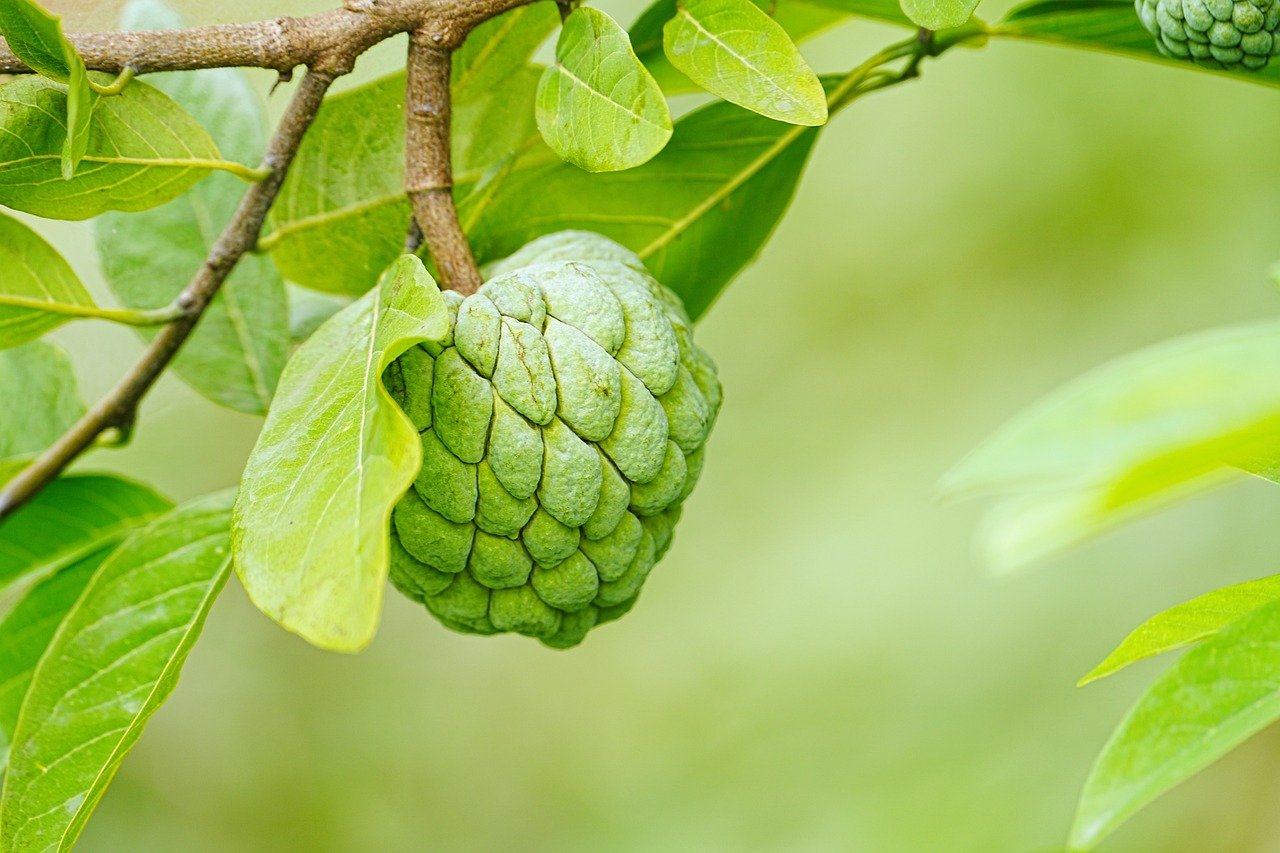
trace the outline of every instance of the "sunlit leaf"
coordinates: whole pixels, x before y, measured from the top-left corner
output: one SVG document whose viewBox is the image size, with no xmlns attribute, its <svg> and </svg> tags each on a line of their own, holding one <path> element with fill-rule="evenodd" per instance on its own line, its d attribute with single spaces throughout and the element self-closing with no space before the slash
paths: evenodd
<svg viewBox="0 0 1280 853">
<path fill-rule="evenodd" d="M 108 547 L 87 556 L 35 585 L 22 598 L 0 621 L 0 773 L 6 767 L 9 748 L 22 703 L 36 666 L 59 626 L 86 586 L 93 574 L 113 549 Z"/>
<path fill-rule="evenodd" d="M 1280 87 L 1280 63 L 1273 62 L 1265 69 L 1255 72 L 1229 72 L 1182 60 L 1165 57 L 1158 52 L 1154 38 L 1144 29 L 1130 0 L 1037 0 L 1016 7 L 1000 22 L 989 27 L 992 34 L 1037 40 L 1090 49 L 1103 50 L 1144 59 L 1172 64 L 1185 69 L 1228 75 L 1230 79 Z"/>
<path fill-rule="evenodd" d="M 422 460 L 419 434 L 382 386 L 381 375 L 387 364 L 415 343 L 443 338 L 450 323 L 443 299 L 417 257 L 405 255 L 394 264 L 375 289 L 325 323 L 297 350 L 285 369 L 276 400 L 246 468 L 236 508 L 233 537 L 237 572 L 251 599 L 264 613 L 318 646 L 339 651 L 358 651 L 371 641 L 379 620 L 389 561 L 389 519 L 392 508 L 416 476 Z"/>
<path fill-rule="evenodd" d="M 978 0 L 900 0 L 904 13 L 918 26 L 933 30 L 938 30 L 961 26 L 967 22 L 978 4 Z"/>
<path fill-rule="evenodd" d="M 994 562 L 1011 568 L 1076 542 L 1149 509 L 1223 481 L 1241 467 L 1255 471 L 1280 457 L 1280 386 L 1273 380 L 1280 367 L 1280 323 L 1269 322 L 1212 331 L 1168 342 L 1112 362 L 1061 388 L 1008 423 L 945 477 L 942 486 L 947 492 L 997 491 L 1014 495 L 994 514 L 985 538 Z"/>
<path fill-rule="evenodd" d="M 537 94 L 537 122 L 544 139 L 559 156 L 585 170 L 594 172 L 626 170 L 649 160 L 658 153 L 672 136 L 672 123 L 663 92 L 633 51 L 627 34 L 611 17 L 591 7 L 577 7 L 564 23 L 556 47 L 556 64 L 544 72 Z"/>
<path fill-rule="evenodd" d="M 1241 618 L 1274 601 L 1280 600 L 1280 574 L 1234 585 L 1213 591 L 1159 613 L 1139 626 L 1105 659 L 1081 680 L 1082 685 L 1110 675 L 1138 661 L 1199 642 L 1218 633 Z"/>
<path fill-rule="evenodd" d="M 167 96 L 145 83 L 134 81 L 120 95 L 100 98 L 92 113 L 87 150 L 73 180 L 63 180 L 60 165 L 66 133 L 67 88 L 40 77 L 25 77 L 0 86 L 0 204 L 44 217 L 75 220 L 88 218 L 109 210 L 139 211 L 170 201 L 216 168 L 243 168 L 222 159 L 215 144 L 199 124 Z"/>
<path fill-rule="evenodd" d="M 1085 785 L 1071 836 L 1072 849 L 1089 849 L 1150 801 L 1193 775 L 1280 716 L 1280 602 L 1271 602 L 1224 629 L 1216 636 L 1191 649 L 1147 691 L 1121 723 L 1104 747 Z"/>
<path fill-rule="evenodd" d="M 22 400 L 22 405 L 7 405 L 0 412 L 0 459 L 39 452 L 48 447 L 84 414 L 84 407 L 79 397 L 75 375 L 70 360 L 60 348 L 42 340 L 0 352 L 0 401 Z"/>
<path fill-rule="evenodd" d="M 78 61 L 83 68 L 83 63 L 64 36 L 60 19 L 31 0 L 0 0 L 0 33 L 15 56 L 37 73 L 61 83 L 69 83 L 73 67 Z"/>
<path fill-rule="evenodd" d="M 77 307 L 93 307 L 93 301 L 76 274 L 60 254 L 33 230 L 13 217 L 0 213 L 0 297 L 15 297 L 40 303 L 51 303 L 54 309 L 64 306 Z M 12 347 L 37 338 L 71 318 L 70 314 L 34 307 L 23 307 L 0 302 L 0 348 Z"/>
<path fill-rule="evenodd" d="M 241 259 L 172 365 L 177 374 L 203 395 L 218 403 L 243 412 L 262 415 L 266 411 L 288 352 L 287 303 L 282 278 L 268 257 L 251 254 Z M 201 267 L 219 233 L 234 214 L 245 191 L 243 182 L 228 174 L 213 174 L 182 196 L 165 205 L 137 214 L 108 213 L 94 221 L 94 232 L 106 278 L 113 291 L 128 307 L 148 309 L 168 305 Z M 266 139 L 266 117 L 260 100 L 241 72 L 230 68 L 150 76 L 147 80 L 187 110 L 210 131 L 224 154 L 240 162 L 259 161 Z M 121 23 L 124 30 L 162 29 L 181 26 L 181 19 L 158 0 L 132 0 Z"/>
<path fill-rule="evenodd" d="M 673 64 L 690 79 L 715 95 L 771 118 L 793 124 L 815 126 L 827 122 L 827 105 L 823 86 L 782 27 L 748 0 L 680 0 L 676 15 L 665 25 L 665 52 Z"/>
<path fill-rule="evenodd" d="M 31 501 L 0 523 L 0 590 L 19 582 L 32 582 L 55 572 L 103 548 L 116 544 L 128 533 L 171 507 L 169 502 L 144 486 L 117 477 L 94 475 L 71 475 L 54 480 Z"/>
<path fill-rule="evenodd" d="M 228 529 L 232 495 L 225 492 L 187 503 L 136 532 L 102 564 L 61 624 L 37 666 L 18 717 L 0 811 L 0 847 L 7 850 L 70 849 L 145 724 L 174 689 L 186 657 L 198 637 L 211 606 L 230 573 Z"/>
</svg>

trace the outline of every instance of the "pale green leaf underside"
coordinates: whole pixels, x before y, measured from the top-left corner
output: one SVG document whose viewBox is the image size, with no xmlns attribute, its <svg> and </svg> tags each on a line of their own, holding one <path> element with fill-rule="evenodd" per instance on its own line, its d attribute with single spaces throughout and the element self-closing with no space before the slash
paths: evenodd
<svg viewBox="0 0 1280 853">
<path fill-rule="evenodd" d="M 1207 593 L 1157 614 L 1138 627 L 1105 659 L 1079 682 L 1083 685 L 1110 675 L 1138 661 L 1199 642 L 1214 635 L 1243 617 L 1280 598 L 1280 574 L 1230 586 Z"/>
<path fill-rule="evenodd" d="M 1273 380 L 1280 367 L 1280 323 L 1269 322 L 1217 330 L 1168 342 L 1114 361 L 1061 388 L 1008 423 L 942 480 L 945 492 L 995 491 L 1011 495 L 988 524 L 987 547 L 996 561 L 1010 568 L 1075 542 L 1145 510 L 1227 479 L 1239 468 L 1263 470 L 1280 455 L 1280 386 Z"/>
<path fill-rule="evenodd" d="M 76 380 L 70 360 L 61 349 L 47 342 L 35 341 L 16 348 L 0 351 L 0 400 L 22 400 L 23 405 L 9 405 L 0 410 L 0 459 L 39 452 L 48 447 L 84 413 L 84 407 L 79 397 Z"/>
<path fill-rule="evenodd" d="M 814 126 L 825 124 L 828 115 L 824 88 L 783 27 L 748 0 L 680 0 L 676 15 L 664 26 L 665 53 L 675 67 L 707 91 L 767 117 L 792 124 Z"/>
<path fill-rule="evenodd" d="M 117 542 L 133 529 L 170 508 L 169 502 L 146 487 L 114 477 L 94 475 L 71 475 L 54 480 L 37 496 L 0 525 L 0 590 L 23 579 L 33 580 L 46 576 L 92 553 Z"/>
<path fill-rule="evenodd" d="M 259 254 L 242 257 L 173 364 L 174 371 L 201 394 L 222 405 L 251 414 L 265 414 L 287 356 L 287 302 L 283 281 L 271 260 Z M 107 282 L 128 307 L 146 309 L 168 305 L 199 269 L 217 237 L 234 213 L 244 193 L 244 184 L 229 174 L 213 174 L 177 199 L 161 207 L 135 214 L 108 213 L 96 220 L 94 232 Z M 242 162 L 259 161 L 265 141 L 266 120 L 260 99 L 241 71 L 233 69 L 208 70 L 148 76 L 148 81 L 174 99 L 208 129 L 225 155 Z M 161 29 L 182 26 L 182 19 L 156 0 L 134 0 L 126 8 L 122 22 L 123 30 Z"/>
<path fill-rule="evenodd" d="M 661 88 L 633 52 L 627 33 L 610 17 L 592 7 L 579 7 L 565 21 L 556 48 L 556 63 L 544 72 L 537 94 L 537 125 L 548 145 L 565 160 L 591 172 L 624 170 L 637 166 L 653 158 L 672 136 L 672 122 Z"/>
<path fill-rule="evenodd" d="M 324 323 L 288 362 L 275 401 L 244 473 L 232 531 L 237 570 L 248 595 L 264 613 L 319 647 L 339 651 L 358 651 L 371 641 L 379 619 L 389 560 L 388 524 L 391 510 L 419 472 L 421 452 L 419 435 L 382 386 L 381 375 L 387 364 L 414 343 L 444 337 L 450 323 L 443 299 L 417 257 L 402 255 L 375 289 Z"/>
<path fill-rule="evenodd" d="M 0 212 L 0 289 L 0 295 L 76 307 L 94 307 L 92 299 L 73 270 L 60 254 L 33 230 L 12 217 Z M 69 315 L 53 313 L 39 309 L 0 304 L 0 349 L 15 346 L 33 340 L 70 319 Z"/>
<path fill-rule="evenodd" d="M 1085 785 L 1071 836 L 1072 849 L 1089 849 L 1150 801 L 1205 767 L 1280 716 L 1280 602 L 1271 602 L 1224 629 L 1220 634 L 1191 649 L 1147 691 L 1121 723 L 1104 748 Z"/>
<path fill-rule="evenodd" d="M 211 605 L 231 572 L 228 533 L 232 494 L 220 493 L 185 504 L 136 532 L 104 562 L 68 614 L 38 664 L 18 718 L 0 810 L 0 848 L 8 850 L 67 850 L 72 846 L 115 773 L 149 719 L 175 688 L 182 665 L 201 630 Z"/>
<path fill-rule="evenodd" d="M 107 547 L 84 558 L 35 585 L 0 622 L 0 775 L 7 764 L 8 751 L 21 706 L 36 666 L 60 624 L 76 601 L 100 564 L 110 555 L 112 548 Z"/>
<path fill-rule="evenodd" d="M 63 180 L 60 165 L 66 132 L 67 97 L 66 88 L 39 77 L 26 77 L 0 86 L 0 204 L 44 217 L 75 220 L 89 218 L 109 210 L 140 211 L 171 200 L 214 169 L 227 166 L 211 138 L 194 119 L 163 93 L 141 81 L 134 81 L 118 96 L 99 98 L 90 123 L 88 148 L 73 180 Z"/>
<path fill-rule="evenodd" d="M 921 27 L 934 30 L 946 29 L 960 26 L 967 22 L 978 4 L 978 0 L 901 0 L 903 11 L 913 23 Z"/>
</svg>

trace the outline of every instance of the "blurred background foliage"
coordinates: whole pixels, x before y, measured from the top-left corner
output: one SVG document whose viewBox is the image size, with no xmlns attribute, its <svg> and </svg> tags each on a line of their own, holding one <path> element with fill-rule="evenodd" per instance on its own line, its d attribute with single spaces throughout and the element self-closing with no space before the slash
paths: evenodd
<svg viewBox="0 0 1280 853">
<path fill-rule="evenodd" d="M 825 132 L 794 206 L 773 241 L 699 327 L 700 340 L 719 359 L 728 397 L 703 479 L 668 555 L 634 613 L 572 652 L 552 652 L 524 639 L 457 637 L 393 594 L 376 644 L 360 658 L 325 654 L 282 632 L 253 609 L 233 582 L 218 605 L 172 699 L 149 726 L 81 842 L 85 851 L 666 850 L 1049 851 L 1061 846 L 1087 768 L 1113 726 L 1163 661 L 1081 691 L 1072 685 L 1136 624 L 1156 611 L 1223 584 L 1275 573 L 1280 489 L 1246 481 L 1154 516 L 1010 579 L 985 574 L 970 544 L 981 506 L 938 504 L 933 485 L 950 465 L 1024 405 L 1103 360 L 1179 334 L 1280 312 L 1266 269 L 1280 254 L 1280 175 L 1268 153 L 1280 133 L 1275 91 L 1170 68 L 1045 46 L 998 43 L 931 62 L 921 82 L 858 102 Z M 1280 731 L 1270 731 L 1160 801 L 1100 847 L 1110 851 L 1280 851 Z M 145 479 L 179 500 L 234 483 L 260 422 L 212 406 L 169 377 L 148 400 L 132 446 L 81 463 Z M 88 399 L 104 391 L 141 348 L 131 331 L 84 323 L 54 335 L 73 352 Z M 815 68 L 840 71 L 902 34 L 890 27 L 857 21 L 806 46 Z M 192 21 L 215 22 L 323 10 L 329 0 L 175 2 Z M 97 294 L 106 297 L 86 225 L 40 223 Z M 119 2 L 48 2 L 75 29 L 113 27 Z M 399 60 L 399 42 L 363 60 L 356 79 L 367 79 Z M 628 23 L 641 3 L 597 3 Z M 265 95 L 274 78 L 262 71 L 252 77 Z"/>
</svg>

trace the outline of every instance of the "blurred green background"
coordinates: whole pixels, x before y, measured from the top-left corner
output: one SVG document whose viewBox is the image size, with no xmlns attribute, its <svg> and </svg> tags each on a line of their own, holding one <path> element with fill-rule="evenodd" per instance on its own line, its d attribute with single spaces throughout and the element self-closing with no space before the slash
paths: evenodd
<svg viewBox="0 0 1280 853">
<path fill-rule="evenodd" d="M 1280 490 L 1243 482 L 1134 525 L 1013 579 L 985 574 L 970 545 L 982 506 L 934 501 L 935 479 L 1000 422 L 1043 393 L 1105 359 L 1180 333 L 1276 313 L 1280 299 L 1264 273 L 1280 252 L 1277 92 L 1231 80 L 1066 49 L 1001 43 L 929 63 L 922 81 L 858 102 L 826 131 L 794 206 L 772 242 L 699 327 L 700 341 L 718 358 L 728 396 L 703 479 L 666 558 L 634 613 L 571 652 L 552 652 L 526 639 L 457 637 L 393 594 L 375 645 L 359 658 L 321 654 L 259 616 L 233 582 L 217 606 L 176 690 L 128 760 L 81 843 L 85 851 L 698 850 L 1049 851 L 1061 845 L 1087 768 L 1113 726 L 1162 661 L 1081 691 L 1073 683 L 1146 615 L 1216 586 L 1276 572 Z M 1271 731 L 1156 804 L 1102 847 L 1109 851 L 1280 851 L 1280 731 Z M 168 378 L 147 401 L 133 446 L 92 456 L 81 467 L 126 471 L 181 499 L 235 483 L 259 422 L 217 409 Z M 56 335 L 74 353 L 88 398 L 101 394 L 141 349 L 130 331 L 80 323 Z M 846 68 L 902 33 L 876 24 L 850 23 L 805 48 L 821 71 Z M 198 23 L 304 13 L 332 2 L 176 2 Z M 96 255 L 84 225 L 43 227 L 100 295 Z M 112 27 L 119 2 L 50 2 L 76 29 Z M 388 46 L 361 64 L 357 80 L 391 66 L 402 46 Z M 629 22 L 640 2 L 598 4 Z"/>
</svg>

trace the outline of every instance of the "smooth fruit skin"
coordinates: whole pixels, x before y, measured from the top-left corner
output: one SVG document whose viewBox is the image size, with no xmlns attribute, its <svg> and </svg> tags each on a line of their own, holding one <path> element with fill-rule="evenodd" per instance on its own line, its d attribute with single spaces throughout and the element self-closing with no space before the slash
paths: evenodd
<svg viewBox="0 0 1280 853">
<path fill-rule="evenodd" d="M 713 361 L 693 340 L 692 327 L 678 298 L 652 278 L 635 254 L 604 237 L 586 232 L 564 232 L 537 239 L 491 269 L 489 279 L 473 296 L 444 293 L 455 320 L 445 341 L 412 348 L 389 367 L 383 382 L 422 435 L 423 465 L 415 485 L 393 511 L 391 581 L 453 630 L 483 634 L 517 631 L 558 649 L 577 645 L 593 627 L 621 616 L 632 607 L 651 568 L 667 551 L 682 507 L 702 469 L 706 441 L 721 404 L 721 390 Z"/>
</svg>

